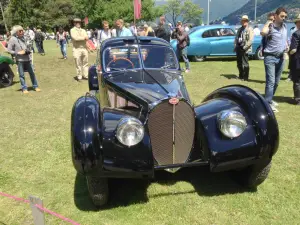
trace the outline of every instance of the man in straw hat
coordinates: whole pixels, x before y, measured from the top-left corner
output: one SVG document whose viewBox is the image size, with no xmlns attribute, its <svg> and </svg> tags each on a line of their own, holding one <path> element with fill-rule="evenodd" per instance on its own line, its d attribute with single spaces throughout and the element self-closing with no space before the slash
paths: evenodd
<svg viewBox="0 0 300 225">
<path fill-rule="evenodd" d="M 83 79 L 81 78 L 88 79 L 88 53 L 86 41 L 90 40 L 89 39 L 87 33 L 84 29 L 81 28 L 81 19 L 76 18 L 72 21 L 74 22 L 74 26 L 71 30 L 71 35 L 73 46 L 73 56 L 75 60 L 76 67 L 77 73 L 77 80 L 79 81 Z"/>
<path fill-rule="evenodd" d="M 280 81 L 280 80 L 284 66 L 284 60 L 285 62 L 284 56 L 288 49 L 288 37 L 286 24 L 284 22 L 287 17 L 287 10 L 281 7 L 276 10 L 275 15 L 274 21 L 269 20 L 265 25 L 261 33 L 262 35 L 267 37 L 265 46 L 264 51 L 264 61 L 266 74 L 266 78 L 265 97 L 274 112 L 278 112 L 277 108 L 278 104 L 273 100 L 273 96 L 274 96 Z"/>
<path fill-rule="evenodd" d="M 248 81 L 249 77 L 250 68 L 249 67 L 249 60 L 248 53 L 253 51 L 252 50 L 252 45 L 254 36 L 254 32 L 252 28 L 252 27 L 249 26 L 249 19 L 247 15 L 244 15 L 241 20 L 241 24 L 242 26 L 238 31 L 235 40 L 235 47 L 234 51 L 236 52 L 237 58 L 237 65 L 239 72 L 239 79 L 243 80 Z"/>
<path fill-rule="evenodd" d="M 294 96 L 296 105 L 300 105 L 300 13 L 297 18 L 295 20 L 296 28 L 297 30 L 293 33 L 290 48 L 290 53 L 291 57 L 290 66 L 290 70 L 293 83 Z"/>
<path fill-rule="evenodd" d="M 31 49 L 31 45 L 30 47 L 27 43 L 27 39 L 26 41 L 24 35 L 24 30 L 22 26 L 17 25 L 13 27 L 12 34 L 13 34 L 10 40 L 9 39 L 8 47 L 7 49 L 9 53 L 15 56 L 18 67 L 19 78 L 20 78 L 22 92 L 25 94 L 28 94 L 28 91 L 27 86 L 25 80 L 25 70 L 27 70 L 30 76 L 31 81 L 33 86 L 33 88 L 36 92 L 40 92 L 41 91 L 39 87 L 38 88 L 38 83 L 34 72 L 32 67 L 30 54 L 31 55 L 32 54 Z"/>
</svg>

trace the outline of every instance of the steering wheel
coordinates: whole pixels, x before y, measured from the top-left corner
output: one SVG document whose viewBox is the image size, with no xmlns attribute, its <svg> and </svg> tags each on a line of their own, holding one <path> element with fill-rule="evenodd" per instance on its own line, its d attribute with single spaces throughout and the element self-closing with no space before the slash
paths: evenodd
<svg viewBox="0 0 300 225">
<path fill-rule="evenodd" d="M 108 63 L 106 67 L 109 67 L 111 63 L 121 60 L 125 61 L 130 63 L 132 67 L 132 69 L 134 69 L 134 65 L 132 61 L 126 58 L 122 57 L 118 58 L 115 58 Z"/>
</svg>

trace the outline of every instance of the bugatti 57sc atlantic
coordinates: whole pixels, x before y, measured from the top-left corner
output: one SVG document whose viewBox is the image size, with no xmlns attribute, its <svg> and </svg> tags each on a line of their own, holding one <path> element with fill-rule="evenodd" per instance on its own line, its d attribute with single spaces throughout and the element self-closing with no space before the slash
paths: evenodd
<svg viewBox="0 0 300 225">
<path fill-rule="evenodd" d="M 189 96 L 176 54 L 170 44 L 161 39 L 149 37 L 126 37 L 109 39 L 103 42 L 97 58 L 97 63 L 90 67 L 88 84 L 90 90 L 76 101 L 73 107 L 71 119 L 71 132 L 72 158 L 75 169 L 86 177 L 89 193 L 95 205 L 102 206 L 108 202 L 109 196 L 109 178 L 144 178 L 155 179 L 155 171 L 164 170 L 174 173 L 180 169 L 186 167 L 208 166 L 211 172 L 234 171 L 241 182 L 248 187 L 255 187 L 262 183 L 267 177 L 271 166 L 271 161 L 278 148 L 279 134 L 277 121 L 269 105 L 260 94 L 247 87 L 239 85 L 227 86 L 214 91 L 204 99 L 200 105 L 194 105 Z"/>
</svg>

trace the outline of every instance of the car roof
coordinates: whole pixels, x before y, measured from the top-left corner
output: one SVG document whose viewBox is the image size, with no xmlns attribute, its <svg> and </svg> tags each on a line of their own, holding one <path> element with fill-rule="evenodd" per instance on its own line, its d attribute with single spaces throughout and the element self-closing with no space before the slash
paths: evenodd
<svg viewBox="0 0 300 225">
<path fill-rule="evenodd" d="M 170 44 L 166 41 L 162 39 L 153 37 L 139 37 L 129 36 L 127 37 L 121 37 L 108 39 L 103 42 L 101 46 L 101 48 L 102 50 L 108 47 L 118 46 L 122 45 L 131 44 L 138 44 L 137 39 L 139 42 L 139 44 L 147 43 L 149 46 L 149 44 L 165 46 L 170 47 Z"/>
</svg>

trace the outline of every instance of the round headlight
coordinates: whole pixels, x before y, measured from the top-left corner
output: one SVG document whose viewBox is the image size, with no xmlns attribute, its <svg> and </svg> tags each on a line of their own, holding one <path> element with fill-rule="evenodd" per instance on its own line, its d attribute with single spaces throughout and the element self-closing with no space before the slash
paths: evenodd
<svg viewBox="0 0 300 225">
<path fill-rule="evenodd" d="M 245 130 L 247 126 L 247 123 L 245 118 L 242 113 L 241 113 L 237 111 L 226 110 L 226 111 L 221 112 L 218 116 L 219 129 L 226 137 L 233 138 L 239 137 Z"/>
<path fill-rule="evenodd" d="M 139 120 L 132 117 L 126 117 L 121 119 L 118 125 L 116 135 L 117 139 L 123 144 L 130 147 L 131 146 L 138 144 L 143 138 L 144 136 L 144 128 L 143 124 Z"/>
</svg>

